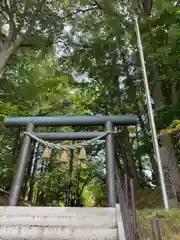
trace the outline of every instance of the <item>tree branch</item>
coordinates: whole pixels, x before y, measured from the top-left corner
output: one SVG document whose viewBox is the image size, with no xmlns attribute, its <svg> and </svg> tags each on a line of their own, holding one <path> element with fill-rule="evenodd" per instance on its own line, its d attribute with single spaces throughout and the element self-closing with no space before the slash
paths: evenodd
<svg viewBox="0 0 180 240">
<path fill-rule="evenodd" d="M 3 3 L 4 5 L 2 9 L 3 10 L 6 12 L 9 18 L 8 20 L 9 24 L 9 32 L 8 41 L 14 40 L 15 38 L 16 29 L 16 25 L 14 19 L 14 15 L 12 11 L 11 6 L 9 6 L 7 1 L 5 0 L 3 0 Z"/>
<path fill-rule="evenodd" d="M 80 13 L 85 13 L 89 11 L 96 10 L 100 9 L 99 6 L 94 7 L 93 5 L 93 7 L 85 9 L 79 9 L 73 12 L 72 12 L 61 18 L 62 20 L 77 14 Z"/>
<path fill-rule="evenodd" d="M 62 43 L 70 54 L 71 52 L 67 44 L 61 40 L 59 39 L 58 39 L 54 41 L 49 41 L 47 45 L 45 46 L 48 47 L 49 47 L 54 44 Z"/>
<path fill-rule="evenodd" d="M 92 0 L 93 7 L 94 6 L 96 6 L 100 9 L 102 9 L 102 7 L 100 3 L 100 1 L 96 0 Z"/>
<path fill-rule="evenodd" d="M 81 189 L 80 188 L 80 192 L 78 192 L 78 197 L 80 197 L 81 196 L 83 191 L 85 187 L 95 176 L 93 175 L 89 175 L 87 179 L 84 183 Z"/>
<path fill-rule="evenodd" d="M 6 15 L 2 8 L 0 5 L 0 13 L 4 18 L 6 21 L 9 21 L 8 17 L 6 16 L 7 12 Z"/>
<path fill-rule="evenodd" d="M 61 108 L 69 105 L 73 103 L 69 100 L 63 100 L 65 101 L 60 101 L 50 108 L 48 109 L 40 109 L 37 114 L 39 116 L 44 116 L 54 112 L 55 111 L 57 111 L 61 106 Z"/>
<path fill-rule="evenodd" d="M 16 6 L 17 2 L 16 0 L 11 0 L 9 1 L 10 5 L 9 7 L 11 11 L 11 12 L 15 13 L 17 9 L 17 4 Z"/>
<path fill-rule="evenodd" d="M 34 25 L 37 17 L 41 12 L 43 6 L 46 0 L 43 0 L 39 1 L 37 5 L 33 15 L 29 18 L 27 25 L 28 25 L 30 26 L 27 26 L 27 30 L 26 31 L 24 35 L 23 33 L 23 38 L 24 38 L 31 32 Z"/>
<path fill-rule="evenodd" d="M 29 8 L 28 9 L 28 4 L 27 4 L 29 0 L 24 0 L 24 10 L 22 14 L 21 15 L 22 17 L 21 22 L 20 22 L 18 27 L 17 28 L 17 34 L 19 31 L 19 34 L 23 26 L 25 17 L 27 17 L 28 10 Z"/>
</svg>

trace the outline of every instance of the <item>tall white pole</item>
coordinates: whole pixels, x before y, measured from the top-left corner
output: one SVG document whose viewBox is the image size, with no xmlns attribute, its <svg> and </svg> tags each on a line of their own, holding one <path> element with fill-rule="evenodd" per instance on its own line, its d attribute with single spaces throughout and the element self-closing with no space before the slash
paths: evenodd
<svg viewBox="0 0 180 240">
<path fill-rule="evenodd" d="M 154 150 L 157 162 L 160 180 L 161 187 L 162 191 L 164 205 L 166 209 L 169 209 L 168 199 L 167 194 L 164 177 L 161 160 L 160 154 L 157 137 L 156 128 L 155 124 L 153 111 L 152 107 L 150 94 L 147 76 L 146 68 L 145 63 L 143 50 L 140 33 L 138 19 L 136 15 L 135 18 L 135 22 L 137 38 L 137 41 L 139 52 L 141 63 L 142 70 L 143 74 L 145 91 L 146 95 L 148 110 L 149 120 L 151 127 L 153 143 L 154 143 Z"/>
</svg>

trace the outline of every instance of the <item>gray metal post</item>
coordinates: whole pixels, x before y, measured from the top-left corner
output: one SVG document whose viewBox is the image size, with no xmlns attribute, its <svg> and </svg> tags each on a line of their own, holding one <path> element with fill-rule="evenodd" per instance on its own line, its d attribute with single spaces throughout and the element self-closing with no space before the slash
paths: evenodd
<svg viewBox="0 0 180 240">
<path fill-rule="evenodd" d="M 129 196 L 128 191 L 128 177 L 126 173 L 124 176 L 124 182 L 125 188 L 124 186 L 125 194 L 125 201 L 127 205 L 128 208 L 129 206 L 129 201 L 128 194 Z"/>
<path fill-rule="evenodd" d="M 135 17 L 135 21 L 137 40 L 142 69 L 144 81 L 145 91 L 147 102 L 148 112 L 150 125 L 151 127 L 152 137 L 154 148 L 154 150 L 157 162 L 159 173 L 160 180 L 163 198 L 164 205 L 166 209 L 169 209 L 169 206 L 167 193 L 165 183 L 163 170 L 162 166 L 160 153 L 159 149 L 157 136 L 155 123 L 153 111 L 151 101 L 150 93 L 147 75 L 145 62 L 143 50 L 143 46 L 142 45 L 140 32 L 138 19 L 136 15 Z"/>
<path fill-rule="evenodd" d="M 135 239 L 137 235 L 137 226 L 136 211 L 136 205 L 135 192 L 134 183 L 134 179 L 130 178 L 130 186 L 131 198 L 132 208 L 132 212 L 133 224 Z"/>
<path fill-rule="evenodd" d="M 115 185 L 115 141 L 113 133 L 111 135 L 111 133 L 107 135 L 106 140 L 106 148 L 107 174 L 108 195 L 108 203 L 109 207 L 115 207 L 116 203 Z M 105 124 L 106 130 L 106 131 L 110 132 L 113 131 L 113 123 L 109 121 Z"/>
<path fill-rule="evenodd" d="M 10 195 L 8 201 L 8 206 L 17 206 L 20 198 L 21 193 L 21 189 L 23 184 L 24 177 L 28 161 L 28 157 L 30 150 L 31 140 L 29 136 L 27 135 L 25 135 L 23 140 L 19 157 L 19 159 L 15 175 L 13 181 L 12 187 L 10 193 Z M 33 128 L 33 124 L 31 123 L 30 122 L 27 126 L 26 131 L 28 132 L 32 132 Z"/>
<path fill-rule="evenodd" d="M 160 230 L 159 219 L 153 219 L 151 225 L 152 223 L 152 230 L 153 236 L 153 240 L 161 240 L 161 235 Z"/>
</svg>

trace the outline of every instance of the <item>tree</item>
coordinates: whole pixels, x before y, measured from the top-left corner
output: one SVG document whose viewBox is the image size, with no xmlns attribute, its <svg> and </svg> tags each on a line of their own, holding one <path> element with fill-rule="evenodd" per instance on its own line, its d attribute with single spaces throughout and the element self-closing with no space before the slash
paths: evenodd
<svg viewBox="0 0 180 240">
<path fill-rule="evenodd" d="M 97 6 L 93 4 L 90 4 L 90 7 L 81 9 L 81 1 L 72 1 L 66 6 L 64 1 L 60 1 L 30 0 L 22 0 L 18 1 L 12 0 L 2 0 L 0 4 L 1 21 L 0 26 L 0 77 L 2 76 L 4 69 L 10 58 L 17 50 L 20 47 L 41 48 L 45 47 L 46 48 L 52 45 L 53 42 L 60 41 L 65 26 L 64 22 L 65 18 L 72 18 L 73 14 L 77 14 L 80 12 L 84 13 L 84 12 L 92 10 L 97 9 Z"/>
<path fill-rule="evenodd" d="M 9 66 L 3 76 L 4 83 L 1 82 L 1 100 L 0 104 L 1 114 L 0 130 L 2 139 L 1 140 L 1 159 L 2 159 L 0 168 L 1 170 L 1 181 L 5 188 L 9 189 L 11 183 L 14 166 L 17 161 L 20 145 L 20 132 L 15 130 L 4 129 L 3 124 L 4 118 L 7 116 L 16 116 L 41 115 L 71 114 L 71 112 L 75 111 L 75 105 L 71 104 L 67 104 L 71 99 L 73 95 L 73 88 L 74 80 L 72 76 L 65 74 L 58 69 L 56 57 L 51 53 L 45 55 L 41 53 L 41 51 L 29 50 L 24 53 L 17 53 L 11 60 Z M 12 145 L 14 145 L 15 150 L 11 149 Z M 5 170 L 7 174 L 3 174 Z M 75 86 L 74 91 L 76 91 Z"/>
<path fill-rule="evenodd" d="M 84 100 L 83 104 L 87 109 L 91 108 L 92 113 L 96 114 L 100 112 L 101 114 L 126 113 L 138 113 L 140 121 L 140 131 L 139 135 L 145 143 L 145 152 L 136 151 L 144 158 L 147 153 L 149 157 L 157 184 L 157 166 L 153 156 L 152 145 L 150 142 L 150 135 L 146 107 L 144 103 L 144 94 L 142 78 L 140 66 L 136 48 L 136 38 L 133 37 L 134 31 L 131 19 L 131 11 L 123 11 L 122 8 L 118 9 L 114 2 L 111 4 L 105 3 L 102 7 L 102 11 L 96 15 L 86 17 L 83 24 L 77 20 L 72 27 L 79 31 L 78 40 L 75 41 L 67 39 L 67 44 L 75 50 L 66 58 L 60 59 L 68 68 L 81 74 L 85 73 L 88 77 L 88 82 L 84 82 L 85 90 L 83 90 Z M 178 95 L 174 75 L 178 77 L 178 73 L 175 62 L 174 49 L 177 38 L 175 36 L 178 32 L 171 29 L 173 25 L 179 26 L 178 5 L 164 1 L 162 5 L 158 5 L 158 1 L 156 1 L 153 9 L 151 18 L 144 17 L 141 21 L 141 30 L 145 47 L 145 55 L 148 66 L 148 71 L 153 100 L 156 112 L 156 121 L 158 130 L 164 125 L 168 126 L 171 122 L 173 117 L 172 111 L 175 110 L 177 115 L 177 107 L 168 106 L 168 102 L 177 102 Z M 165 110 L 167 115 L 167 108 L 170 115 L 165 119 Z M 173 81 L 170 89 L 169 86 L 169 81 Z M 173 71 L 167 66 L 173 66 Z M 178 163 L 174 157 L 173 163 Z M 121 83 L 122 87 L 118 85 L 122 79 Z M 173 93 L 170 97 L 169 92 Z M 169 148 L 168 154 L 171 155 Z M 152 6 L 152 1 L 150 5 L 150 9 Z M 163 99 L 163 105 L 160 105 Z M 133 173 L 137 172 L 136 168 Z M 91 25 L 91 29 L 87 28 Z"/>
<path fill-rule="evenodd" d="M 179 41 L 177 34 L 177 30 L 179 27 L 179 20 L 178 7 L 176 2 L 163 1 L 159 5 L 160 1 L 156 1 L 154 14 L 152 18 L 144 21 L 142 29 L 148 36 L 148 38 L 145 37 L 144 42 L 145 55 L 149 70 L 149 77 L 151 85 L 152 97 L 154 101 L 154 107 L 156 114 L 156 122 L 158 130 L 167 127 L 175 117 L 179 117 L 177 109 L 178 105 L 177 100 L 179 96 L 178 92 L 179 90 L 176 78 L 179 74 L 179 72 L 176 67 L 176 59 L 179 51 L 176 45 Z M 180 189 L 179 182 L 180 174 L 174 147 L 173 140 L 170 135 L 159 135 L 160 145 L 160 149 L 165 178 L 165 182 L 167 187 L 167 191 L 169 198 L 169 202 L 176 205 L 178 201 L 179 189 Z M 149 42 L 150 37 L 151 41 Z"/>
<path fill-rule="evenodd" d="M 75 28 L 78 36 L 78 41 L 68 38 L 66 44 L 70 46 L 73 50 L 71 54 L 60 59 L 60 63 L 68 71 L 75 71 L 79 74 L 86 74 L 88 80 L 84 79 L 82 92 L 79 100 L 83 106 L 93 114 L 113 114 L 138 113 L 140 116 L 145 113 L 143 87 L 138 64 L 137 63 L 137 54 L 130 52 L 135 50 L 131 43 L 131 37 L 128 30 L 131 26 L 128 17 L 130 13 L 122 11 L 120 12 L 110 4 L 106 3 L 102 8 L 102 11 L 93 15 L 88 15 L 84 20 L 83 25 L 81 24 L 81 20 L 77 21 L 72 26 L 72 32 L 74 32 L 73 28 Z M 123 148 L 119 148 L 120 154 L 123 161 L 123 166 L 127 167 L 125 171 L 128 170 L 129 174 L 135 178 L 138 186 L 139 182 L 140 182 L 134 156 L 132 139 L 129 135 L 127 129 L 124 129 L 124 136 L 120 138 L 118 142 L 125 147 Z M 154 164 L 152 169 L 156 169 L 156 164 Z M 153 155 L 148 150 L 148 154 Z M 149 136 L 145 134 L 148 140 Z M 91 25 L 91 29 L 87 27 Z M 129 28 L 125 28 L 124 26 L 128 26 Z M 138 156 L 136 161 L 139 161 Z M 143 171 L 140 172 L 143 176 Z"/>
<path fill-rule="evenodd" d="M 38 15 L 36 23 L 33 27 L 29 38 L 24 39 L 19 48 L 11 56 L 1 81 L 0 109 L 3 117 L 7 115 L 59 115 L 128 114 L 138 114 L 139 123 L 137 127 L 128 127 L 117 128 L 118 134 L 117 138 L 116 155 L 122 178 L 125 172 L 135 179 L 137 188 L 151 188 L 159 185 L 157 167 L 153 154 L 153 149 L 147 113 L 143 83 L 134 29 L 133 16 L 128 1 L 104 1 L 92 3 L 72 1 L 63 8 L 63 4 L 57 1 L 57 9 L 62 10 L 51 15 L 45 14 Z M 179 70 L 178 66 L 179 52 L 179 16 L 177 3 L 166 1 L 155 1 L 150 16 L 141 13 L 140 29 L 141 30 L 148 73 L 148 76 L 158 133 L 169 126 L 174 119 L 179 119 Z M 36 160 L 38 164 L 29 163 L 26 179 L 24 189 L 28 189 L 28 194 L 23 193 L 29 200 L 41 204 L 50 204 L 55 199 L 54 205 L 58 205 L 61 199 L 65 205 L 77 204 L 83 204 L 87 202 L 87 194 L 91 195 L 91 204 L 100 205 L 105 205 L 106 196 L 105 181 L 105 167 L 104 156 L 98 157 L 97 163 L 93 154 L 98 155 L 102 148 L 96 151 L 95 147 L 89 151 L 89 163 L 77 165 L 78 158 L 73 156 L 74 164 L 67 167 L 57 161 L 54 155 L 49 162 L 42 159 L 42 145 Z M 14 163 L 10 163 L 10 139 L 14 132 L 5 134 L 2 151 L 1 173 L 0 178 L 3 185 L 8 189 Z M 173 152 L 174 165 L 178 166 L 180 157 L 177 138 L 173 138 L 167 155 Z M 58 128 L 62 131 L 102 130 L 101 127 L 83 127 L 67 128 Z M 44 3 L 42 9 L 44 13 L 51 13 L 52 7 L 45 12 L 48 3 Z M 45 48 L 40 48 L 42 41 Z M 88 11 L 95 8 L 99 10 L 95 11 Z M 32 151 L 33 158 L 37 153 Z M 4 173 L 3 168 L 9 169 Z M 41 131 L 48 131 L 44 127 Z M 51 2 L 54 7 L 55 2 Z M 51 24 L 53 20 L 56 24 Z"/>
</svg>

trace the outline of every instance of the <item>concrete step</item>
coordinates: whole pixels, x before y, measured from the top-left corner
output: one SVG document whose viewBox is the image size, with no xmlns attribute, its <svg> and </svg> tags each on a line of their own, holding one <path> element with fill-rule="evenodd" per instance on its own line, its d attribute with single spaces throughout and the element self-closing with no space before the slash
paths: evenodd
<svg viewBox="0 0 180 240">
<path fill-rule="evenodd" d="M 117 240 L 118 238 L 118 234 L 117 229 L 95 228 L 97 229 L 85 228 L 80 228 L 58 227 L 24 227 L 26 226 L 14 227 L 0 226 L 0 240 Z"/>
<path fill-rule="evenodd" d="M 96 228 L 116 228 L 117 226 L 117 219 L 115 215 L 111 217 L 107 216 L 91 216 L 93 215 L 87 216 L 79 216 L 81 217 L 73 216 L 44 216 L 14 216 L 9 216 L 3 215 L 5 216 L 0 216 L 0 226 L 41 226 L 46 227 L 44 226 L 65 227 L 70 227 L 77 228 L 75 227 Z"/>
<path fill-rule="evenodd" d="M 49 216 L 78 216 L 76 217 L 85 216 L 106 216 L 113 217 L 116 213 L 116 209 L 114 208 L 100 208 L 92 207 L 94 208 L 86 207 L 88 208 L 68 207 L 0 207 L 0 216 L 5 216 L 3 215 L 10 216 Z"/>
<path fill-rule="evenodd" d="M 51 207 L 0 207 L 0 240 L 117 240 L 118 234 L 117 219 L 116 208 L 83 208 Z"/>
</svg>

